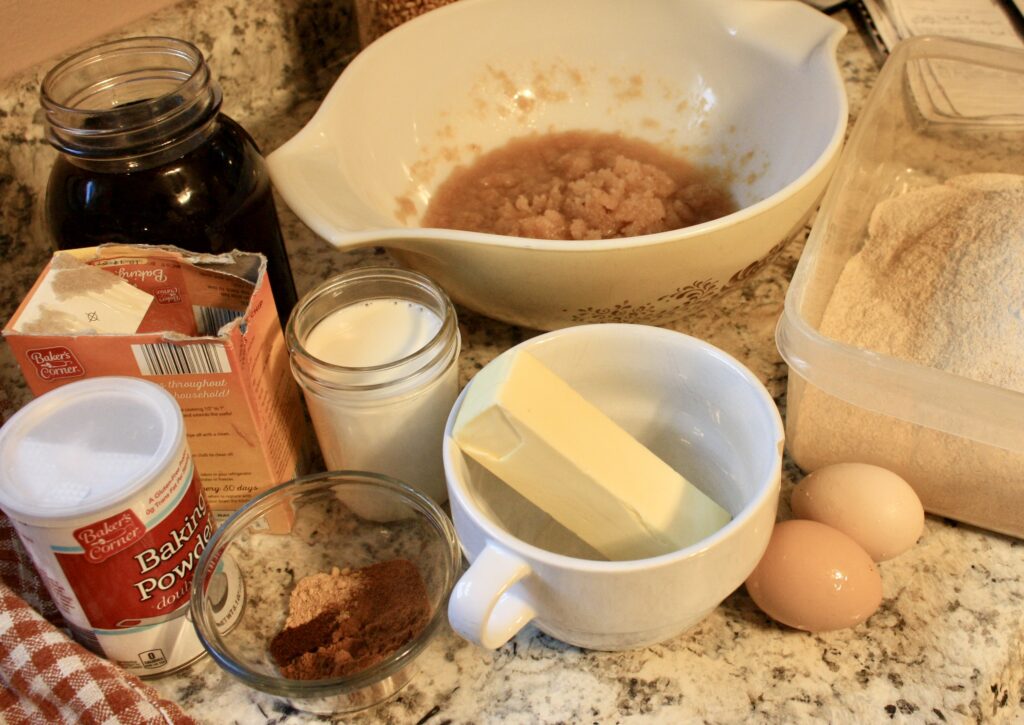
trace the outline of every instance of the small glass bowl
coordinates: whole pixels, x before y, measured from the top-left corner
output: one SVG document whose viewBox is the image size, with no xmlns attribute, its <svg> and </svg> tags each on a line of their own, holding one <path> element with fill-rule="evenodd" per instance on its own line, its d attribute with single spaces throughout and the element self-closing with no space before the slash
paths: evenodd
<svg viewBox="0 0 1024 725">
<path fill-rule="evenodd" d="M 452 522 L 433 501 L 406 485 L 382 475 L 353 471 L 339 471 L 310 475 L 280 485 L 256 497 L 230 517 L 216 532 L 204 551 L 195 574 L 191 613 L 199 638 L 215 662 L 246 685 L 288 699 L 295 708 L 320 713 L 350 712 L 370 707 L 394 696 L 416 674 L 415 660 L 430 641 L 445 616 L 445 606 L 459 569 L 461 554 Z M 429 623 L 419 635 L 375 666 L 348 676 L 314 680 L 289 679 L 281 675 L 269 652 L 269 642 L 283 628 L 293 587 L 302 577 L 334 568 L 360 567 L 395 558 L 406 558 L 418 567 L 426 586 L 431 612 Z M 236 564 L 246 592 L 240 615 L 224 616 L 218 579 L 223 558 Z"/>
</svg>

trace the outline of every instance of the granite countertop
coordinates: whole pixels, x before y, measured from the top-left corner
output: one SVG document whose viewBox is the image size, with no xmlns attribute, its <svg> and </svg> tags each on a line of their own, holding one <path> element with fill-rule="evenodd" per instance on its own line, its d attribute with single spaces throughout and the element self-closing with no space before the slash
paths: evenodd
<svg viewBox="0 0 1024 725">
<path fill-rule="evenodd" d="M 880 611 L 856 629 L 816 635 L 783 628 L 766 619 L 741 588 L 695 629 L 663 644 L 632 652 L 602 653 L 570 647 L 529 627 L 495 652 L 475 648 L 444 628 L 422 657 L 420 674 L 393 701 L 345 721 L 429 723 L 574 721 L 585 722 L 666 721 L 995 722 L 1024 722 L 1024 542 L 929 516 L 923 538 L 913 550 L 880 566 L 885 595 Z M 194 40 L 205 51 L 224 88 L 226 111 L 249 129 L 265 151 L 277 147 L 304 125 L 356 46 L 351 4 L 327 0 L 189 0 L 127 28 L 123 35 L 166 34 Z M 45 143 L 39 123 L 37 91 L 48 64 L 7 81 L 0 92 L 0 129 L 5 151 L 0 161 L 0 315 L 7 320 L 51 254 L 43 232 L 41 199 L 54 153 Z M 774 328 L 806 234 L 805 229 L 766 268 L 672 328 L 706 339 L 741 360 L 762 380 L 785 411 L 786 367 L 774 346 Z M 247 689 L 206 659 L 179 673 L 151 683 L 203 723 L 309 723 L 321 719 L 295 710 L 283 700 Z M 381 249 L 340 253 L 314 235 L 278 200 L 299 294 L 325 278 L 355 265 L 390 262 Z M 463 383 L 500 351 L 534 334 L 460 309 Z M 851 29 L 839 48 L 854 121 L 877 72 L 877 62 L 855 20 L 844 11 L 835 15 Z M 30 398 L 8 347 L 0 344 L 0 418 L 5 419 Z M 799 472 L 789 463 L 784 471 L 783 502 Z"/>
</svg>

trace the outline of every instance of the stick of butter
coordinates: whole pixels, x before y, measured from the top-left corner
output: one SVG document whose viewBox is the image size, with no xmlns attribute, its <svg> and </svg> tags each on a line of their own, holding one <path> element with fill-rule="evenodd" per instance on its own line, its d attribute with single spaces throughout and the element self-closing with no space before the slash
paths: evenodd
<svg viewBox="0 0 1024 725">
<path fill-rule="evenodd" d="M 664 554 L 697 542 L 728 523 L 730 515 L 588 401 L 528 352 L 512 350 L 499 357 L 475 376 L 465 396 L 453 428 L 453 436 L 461 450 L 611 560 L 639 559 Z"/>
</svg>

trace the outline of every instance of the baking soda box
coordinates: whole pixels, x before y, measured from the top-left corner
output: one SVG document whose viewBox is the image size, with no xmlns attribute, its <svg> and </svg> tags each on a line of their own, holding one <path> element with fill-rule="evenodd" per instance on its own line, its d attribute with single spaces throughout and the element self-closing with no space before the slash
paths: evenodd
<svg viewBox="0 0 1024 725">
<path fill-rule="evenodd" d="M 113 375 L 140 377 L 159 384 L 174 396 L 184 415 L 188 442 L 212 509 L 220 515 L 235 510 L 261 491 L 306 472 L 311 441 L 297 385 L 291 375 L 283 333 L 265 271 L 266 259 L 260 254 L 237 252 L 221 255 L 196 254 L 173 247 L 108 244 L 93 248 L 57 252 L 3 330 L 32 392 L 38 395 L 77 379 Z"/>
</svg>

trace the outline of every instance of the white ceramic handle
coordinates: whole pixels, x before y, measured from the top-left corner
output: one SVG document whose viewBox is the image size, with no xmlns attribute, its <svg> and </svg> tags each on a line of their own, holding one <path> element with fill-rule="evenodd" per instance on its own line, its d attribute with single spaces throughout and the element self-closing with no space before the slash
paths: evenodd
<svg viewBox="0 0 1024 725">
<path fill-rule="evenodd" d="M 499 648 L 535 617 L 536 611 L 518 596 L 508 590 L 515 584 L 531 573 L 530 566 L 520 558 L 492 544 L 488 544 L 457 583 L 450 598 L 448 609 L 449 620 L 454 630 L 468 640 L 488 649 Z"/>
</svg>

